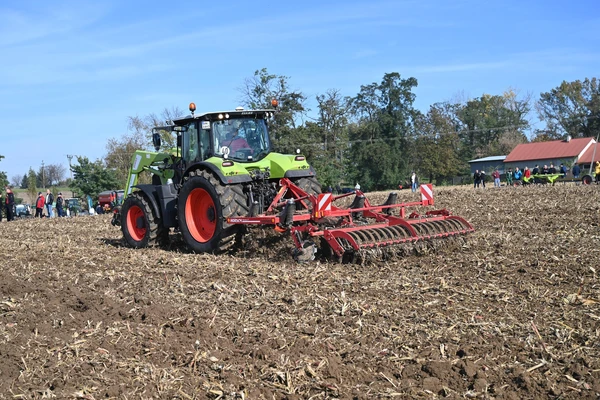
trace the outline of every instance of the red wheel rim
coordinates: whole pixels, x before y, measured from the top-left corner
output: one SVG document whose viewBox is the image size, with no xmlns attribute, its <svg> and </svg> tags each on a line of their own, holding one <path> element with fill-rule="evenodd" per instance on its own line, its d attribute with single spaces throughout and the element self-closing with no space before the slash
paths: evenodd
<svg viewBox="0 0 600 400">
<path fill-rule="evenodd" d="M 127 229 L 133 240 L 138 241 L 138 242 L 143 240 L 146 234 L 147 230 L 145 226 L 141 227 L 137 227 L 137 222 L 139 218 L 144 218 L 144 212 L 139 206 L 135 205 L 128 210 L 126 221 L 127 219 Z"/>
<path fill-rule="evenodd" d="M 209 193 L 203 189 L 198 188 L 191 191 L 186 202 L 185 211 L 186 222 L 191 236 L 197 241 L 201 243 L 205 243 L 212 239 L 215 233 L 217 225 L 217 215 L 215 205 L 213 200 Z"/>
</svg>

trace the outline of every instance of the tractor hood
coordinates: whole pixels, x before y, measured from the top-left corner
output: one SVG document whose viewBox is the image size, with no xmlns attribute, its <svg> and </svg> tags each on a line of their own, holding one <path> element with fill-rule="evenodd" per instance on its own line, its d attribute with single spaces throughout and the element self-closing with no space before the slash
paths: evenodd
<svg viewBox="0 0 600 400">
<path fill-rule="evenodd" d="M 258 169 L 262 171 L 270 170 L 270 179 L 274 179 L 286 177 L 291 178 L 312 176 L 316 176 L 314 169 L 307 163 L 304 155 L 292 155 L 276 153 L 271 153 L 264 158 L 258 161 L 250 162 L 238 162 L 231 160 L 218 157 L 212 157 L 203 162 L 219 175 L 223 183 L 228 184 L 250 181 L 249 171 Z"/>
</svg>

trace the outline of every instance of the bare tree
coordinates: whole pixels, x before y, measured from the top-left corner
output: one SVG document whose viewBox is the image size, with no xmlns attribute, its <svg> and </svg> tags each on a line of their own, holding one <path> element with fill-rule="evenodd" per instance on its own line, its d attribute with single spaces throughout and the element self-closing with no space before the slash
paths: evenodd
<svg viewBox="0 0 600 400">
<path fill-rule="evenodd" d="M 66 173 L 66 167 L 61 164 L 50 164 L 45 167 L 46 169 L 45 173 L 46 175 L 45 180 L 51 185 L 56 185 L 63 181 L 65 177 Z"/>
<path fill-rule="evenodd" d="M 136 116 L 132 117 L 128 117 L 128 129 L 136 134 L 140 134 L 146 137 L 148 143 L 151 143 L 152 133 L 152 128 L 162 126 L 170 125 L 172 120 L 182 117 L 184 113 L 179 107 L 174 107 L 170 109 L 166 108 L 159 115 L 152 113 L 143 117 Z M 160 132 L 164 150 L 174 147 L 176 142 L 175 136 L 170 132 Z"/>
<path fill-rule="evenodd" d="M 117 178 L 122 186 L 125 185 L 127 177 L 131 164 L 132 156 L 136 150 L 142 150 L 149 147 L 142 129 L 136 129 L 128 135 L 124 135 L 121 139 L 110 138 L 106 146 L 107 153 L 104 160 L 106 164 L 107 168 L 114 170 Z M 136 122 L 140 122 L 136 116 L 135 118 Z"/>
<path fill-rule="evenodd" d="M 15 187 L 19 187 L 21 184 L 23 180 L 23 175 L 17 174 L 12 176 L 10 181 L 12 186 Z"/>
</svg>

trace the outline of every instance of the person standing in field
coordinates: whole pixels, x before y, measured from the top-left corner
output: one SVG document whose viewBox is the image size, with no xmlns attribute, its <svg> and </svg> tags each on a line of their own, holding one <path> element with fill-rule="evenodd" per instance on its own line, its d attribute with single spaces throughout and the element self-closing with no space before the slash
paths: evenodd
<svg viewBox="0 0 600 400">
<path fill-rule="evenodd" d="M 509 168 L 507 173 L 506 174 L 506 181 L 508 187 L 512 186 L 513 180 L 513 173 L 512 168 Z"/>
<path fill-rule="evenodd" d="M 59 192 L 56 201 L 56 206 L 58 217 L 65 217 L 66 215 L 63 209 L 64 201 L 63 197 L 61 192 Z"/>
<path fill-rule="evenodd" d="M 480 170 L 476 170 L 473 176 L 474 188 L 478 188 L 480 186 L 481 180 L 481 175 L 479 171 Z"/>
<path fill-rule="evenodd" d="M 15 203 L 14 194 L 11 189 L 8 185 L 6 188 L 6 197 L 5 201 L 6 215 L 7 221 L 12 221 L 14 218 L 13 211 Z"/>
<path fill-rule="evenodd" d="M 522 171 L 517 167 L 516 167 L 514 172 L 513 175 L 513 180 L 516 182 L 520 181 L 523 175 Z"/>
<path fill-rule="evenodd" d="M 501 187 L 500 176 L 499 170 L 497 168 L 491 173 L 492 177 L 494 180 L 494 187 L 498 187 L 499 188 Z"/>
<path fill-rule="evenodd" d="M 53 195 L 50 190 L 51 189 L 47 189 L 47 193 L 45 199 L 45 204 L 48 218 L 50 218 L 54 217 L 52 207 L 53 209 L 54 197 Z"/>
<path fill-rule="evenodd" d="M 38 192 L 38 197 L 36 201 L 36 211 L 35 218 L 39 217 L 42 218 L 43 216 L 43 209 L 45 204 L 45 200 L 43 194 L 42 196 L 42 192 Z"/>
<path fill-rule="evenodd" d="M 412 192 L 416 192 L 418 185 L 418 178 L 415 172 L 413 171 L 411 175 L 411 188 Z"/>
<path fill-rule="evenodd" d="M 564 166 L 561 162 L 559 170 L 562 178 L 566 178 L 567 172 L 568 172 L 566 166 Z"/>
</svg>

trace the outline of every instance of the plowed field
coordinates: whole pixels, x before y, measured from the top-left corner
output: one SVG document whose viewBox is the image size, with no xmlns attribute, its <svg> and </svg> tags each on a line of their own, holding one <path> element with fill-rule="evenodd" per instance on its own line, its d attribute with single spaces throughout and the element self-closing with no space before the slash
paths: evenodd
<svg viewBox="0 0 600 400">
<path fill-rule="evenodd" d="M 600 397 L 600 189 L 596 186 L 526 187 L 494 189 L 436 189 L 436 208 L 445 208 L 471 222 L 477 230 L 463 241 L 453 241 L 431 253 L 363 265 L 345 265 L 322 262 L 295 264 L 289 256 L 290 238 L 255 233 L 248 248 L 222 256 L 189 253 L 176 242 L 171 248 L 133 250 L 122 246 L 120 230 L 109 225 L 110 215 L 59 219 L 26 219 L 0 223 L 0 399 L 27 398 L 133 399 L 140 398 L 197 399 L 457 398 L 520 399 L 536 398 L 593 399 Z M 402 200 L 415 200 L 417 195 L 405 190 L 398 194 Z M 382 201 L 384 194 L 367 194 L 372 203 Z"/>
</svg>

